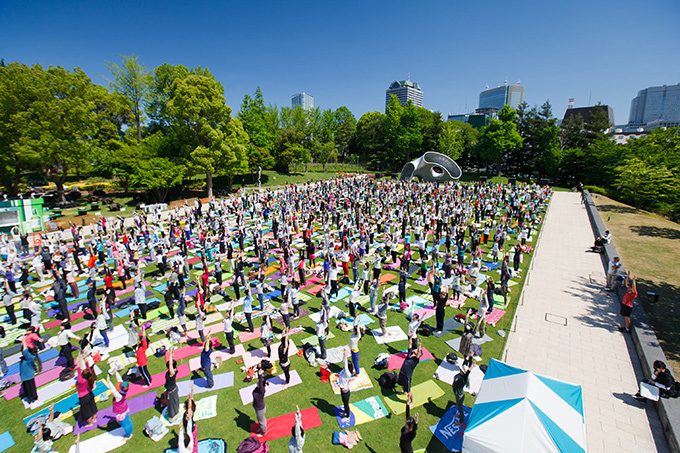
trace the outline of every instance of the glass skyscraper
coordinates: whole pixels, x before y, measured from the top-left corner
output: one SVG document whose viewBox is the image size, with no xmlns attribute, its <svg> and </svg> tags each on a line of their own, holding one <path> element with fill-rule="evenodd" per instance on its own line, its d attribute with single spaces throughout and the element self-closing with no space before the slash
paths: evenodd
<svg viewBox="0 0 680 453">
<path fill-rule="evenodd" d="M 494 108 L 500 111 L 504 105 L 509 105 L 512 109 L 517 109 L 519 105 L 523 102 L 524 90 L 524 86 L 516 85 L 505 85 L 500 87 L 486 90 L 480 93 L 479 102 L 479 108 L 482 109 Z"/>
<path fill-rule="evenodd" d="M 307 94 L 303 92 L 303 93 L 296 94 L 292 96 L 292 108 L 294 109 L 300 106 L 304 110 L 311 110 L 314 106 L 314 100 L 313 96 Z"/>
<path fill-rule="evenodd" d="M 637 96 L 631 102 L 631 106 L 629 118 L 629 125 L 634 126 L 645 126 L 649 125 L 670 127 L 675 126 L 680 126 L 680 84 L 667 86 L 667 85 L 646 88 L 639 91 Z"/>
</svg>

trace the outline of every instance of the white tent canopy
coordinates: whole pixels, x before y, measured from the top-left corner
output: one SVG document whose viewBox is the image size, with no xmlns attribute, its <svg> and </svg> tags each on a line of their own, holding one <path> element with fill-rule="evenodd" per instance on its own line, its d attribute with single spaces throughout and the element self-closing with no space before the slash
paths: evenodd
<svg viewBox="0 0 680 453">
<path fill-rule="evenodd" d="M 489 365 L 478 396 L 472 409 L 463 439 L 463 451 L 469 453 L 558 452 L 586 452 L 585 426 L 583 413 L 582 390 L 579 386 L 534 374 L 492 359 Z"/>
</svg>

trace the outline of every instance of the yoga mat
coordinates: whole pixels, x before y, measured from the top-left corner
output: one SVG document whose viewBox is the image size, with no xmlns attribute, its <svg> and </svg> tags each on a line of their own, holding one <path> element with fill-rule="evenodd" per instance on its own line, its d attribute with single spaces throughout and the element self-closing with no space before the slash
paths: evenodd
<svg viewBox="0 0 680 453">
<path fill-rule="evenodd" d="M 350 378 L 349 383 L 350 388 L 350 392 L 354 392 L 370 388 L 373 388 L 373 384 L 365 369 L 360 367 L 360 371 L 358 375 Z M 330 377 L 329 382 L 330 382 L 335 395 L 340 395 L 341 391 L 337 384 L 339 377 L 339 373 L 333 373 Z"/>
<path fill-rule="evenodd" d="M 50 321 L 44 324 L 43 326 L 45 330 L 48 330 L 59 326 L 62 322 L 62 320 L 53 320 L 55 321 Z M 74 314 L 70 314 L 70 320 L 71 322 L 78 319 L 82 318 L 86 315 L 85 311 L 81 311 Z"/>
<path fill-rule="evenodd" d="M 280 297 L 281 295 L 281 291 L 277 289 L 268 293 L 264 294 L 264 298 L 265 300 L 269 300 Z"/>
<path fill-rule="evenodd" d="M 229 354 L 227 349 L 213 350 L 211 357 L 211 361 L 215 363 L 219 357 L 223 362 L 224 362 L 234 357 L 242 356 L 245 351 L 244 347 L 240 344 L 236 344 L 234 350 L 234 354 Z M 189 360 L 189 367 L 192 372 L 197 370 L 201 367 L 200 362 L 200 357 L 194 357 Z"/>
<path fill-rule="evenodd" d="M 314 286 L 310 289 L 305 290 L 312 295 L 317 295 L 319 292 L 323 290 L 325 285 L 320 284 L 315 286 Z"/>
<path fill-rule="evenodd" d="M 389 273 L 384 273 L 386 274 L 382 274 L 379 281 L 379 284 L 382 285 L 389 281 L 394 280 L 392 279 L 398 278 L 397 275 Z"/>
<path fill-rule="evenodd" d="M 255 339 L 259 339 L 261 336 L 261 327 L 256 327 L 253 332 L 243 331 L 245 332 L 239 332 L 238 336 L 239 342 L 244 343 Z"/>
<path fill-rule="evenodd" d="M 104 453 L 121 447 L 126 444 L 124 428 L 118 428 L 112 431 L 104 433 L 82 441 L 79 444 L 79 453 Z M 68 453 L 76 453 L 76 447 L 75 444 L 69 448 Z"/>
<path fill-rule="evenodd" d="M 465 303 L 467 299 L 467 297 L 461 294 L 458 298 L 455 298 L 451 297 L 446 303 L 447 306 L 451 306 L 455 308 L 459 308 L 463 306 Z"/>
<path fill-rule="evenodd" d="M 267 434 L 257 439 L 263 442 L 291 436 L 291 431 L 295 424 L 295 412 L 272 418 L 267 420 Z M 301 420 L 302 426 L 305 431 L 318 427 L 322 425 L 318 410 L 315 406 L 301 411 Z M 252 422 L 250 429 L 252 435 L 255 437 L 260 425 Z"/>
<path fill-rule="evenodd" d="M 267 354 L 265 346 L 259 349 L 246 351 L 243 355 L 244 362 L 244 366 L 251 367 L 260 363 L 264 359 L 268 359 L 271 362 L 279 360 L 278 349 L 280 343 L 271 344 L 271 357 L 267 358 Z M 291 357 L 297 353 L 298 349 L 295 345 L 292 339 L 289 339 L 289 356 Z"/>
<path fill-rule="evenodd" d="M 388 358 L 388 370 L 390 371 L 400 369 L 404 362 L 407 356 L 407 351 L 403 351 L 392 355 Z M 419 363 L 430 360 L 434 360 L 434 356 L 424 347 L 420 350 L 422 351 L 422 355 L 420 358 Z"/>
<path fill-rule="evenodd" d="M 412 387 L 411 392 L 413 395 L 413 401 L 411 405 L 411 408 L 419 407 L 428 402 L 443 396 L 446 393 L 431 379 L 422 383 Z M 400 395 L 394 394 L 389 396 L 385 397 L 385 402 L 392 412 L 398 415 L 403 414 L 406 409 L 406 404 L 407 394 Z"/>
<path fill-rule="evenodd" d="M 426 278 L 423 278 L 421 277 L 416 280 L 415 280 L 414 284 L 416 284 L 422 286 L 428 286 L 428 283 Z"/>
<path fill-rule="evenodd" d="M 35 376 L 35 384 L 38 389 L 42 386 L 51 382 L 59 378 L 60 371 L 64 368 L 56 367 Z M 17 384 L 9 388 L 4 391 L 4 398 L 8 401 L 19 396 L 21 392 L 21 384 Z"/>
<path fill-rule="evenodd" d="M 382 336 L 382 330 L 371 330 L 372 335 L 378 344 L 383 344 L 390 343 L 398 341 L 404 341 L 409 339 L 400 326 L 386 326 L 387 336 Z"/>
<path fill-rule="evenodd" d="M 288 388 L 303 383 L 296 369 L 290 372 L 290 382 L 287 386 L 285 383 L 285 375 L 282 373 L 281 375 L 275 376 L 267 380 L 267 384 L 265 387 L 265 397 L 275 394 Z M 253 402 L 252 392 L 256 388 L 257 384 L 255 381 L 255 383 L 239 390 L 239 393 L 244 406 Z"/>
<path fill-rule="evenodd" d="M 460 370 L 458 366 L 445 361 L 443 361 L 435 372 L 434 377 L 439 380 L 448 384 L 452 385 L 456 375 L 459 374 Z M 471 370 L 467 385 L 465 387 L 465 391 L 473 395 L 478 394 L 481 388 L 483 377 L 484 379 L 484 374 L 479 367 L 475 366 Z"/>
<path fill-rule="evenodd" d="M 368 315 L 364 313 L 360 314 L 360 319 L 359 323 L 365 325 L 370 324 L 374 322 L 374 319 L 372 318 Z M 352 326 L 354 322 L 354 317 L 348 317 L 343 319 Z M 340 319 L 336 319 L 336 324 L 340 323 Z"/>
<path fill-rule="evenodd" d="M 347 288 L 348 287 L 342 287 L 338 292 L 336 296 L 334 293 L 333 297 L 330 298 L 331 302 L 337 302 L 347 297 L 351 294 L 352 290 Z"/>
<path fill-rule="evenodd" d="M 222 439 L 211 438 L 209 439 L 203 439 L 198 441 L 198 453 L 225 453 L 227 446 L 226 442 Z M 163 453 L 177 453 L 178 449 L 166 448 Z"/>
<path fill-rule="evenodd" d="M 433 331 L 434 336 L 440 338 L 454 331 L 463 325 L 457 321 L 455 317 L 452 317 L 444 321 L 443 329 L 441 335 Z M 436 326 L 435 327 L 436 330 Z"/>
<path fill-rule="evenodd" d="M 216 323 L 205 327 L 204 336 L 208 329 L 212 335 L 216 334 L 224 331 L 224 323 Z M 192 330 L 187 332 L 186 338 L 189 340 L 196 340 L 200 339 L 200 333 L 196 330 Z"/>
<path fill-rule="evenodd" d="M 200 354 L 203 348 L 203 344 L 198 343 L 183 347 L 174 351 L 174 359 L 177 361 Z M 213 336 L 212 340 L 213 348 L 219 347 L 219 339 Z M 166 352 L 165 361 L 169 360 L 169 352 Z"/>
<path fill-rule="evenodd" d="M 194 420 L 197 421 L 217 416 L 217 407 L 216 405 L 217 395 L 211 395 L 213 396 L 206 397 L 200 400 L 196 401 L 196 410 L 194 413 Z M 165 427 L 179 425 L 184 413 L 184 405 L 181 404 L 179 414 L 175 423 L 170 424 L 167 418 L 167 407 L 163 409 L 160 417 L 161 421 Z"/>
<path fill-rule="evenodd" d="M 339 406 L 334 408 L 335 416 L 341 430 L 347 429 L 351 427 L 369 422 L 388 416 L 388 410 L 378 396 L 373 396 L 366 399 L 350 404 L 350 417 L 344 421 L 340 414 L 344 413 L 344 406 Z"/>
<path fill-rule="evenodd" d="M 15 443 L 9 431 L 8 431 L 1 434 L 0 435 L 0 452 L 2 452 L 15 445 Z"/>
<path fill-rule="evenodd" d="M 291 328 L 288 333 L 289 336 L 299 333 L 304 332 L 305 330 L 304 326 L 299 325 Z M 275 335 L 276 340 L 281 340 L 282 337 L 283 339 L 283 334 L 280 333 Z"/>
<path fill-rule="evenodd" d="M 158 292 L 163 292 L 167 289 L 168 285 L 168 283 L 164 283 L 157 286 L 153 287 L 153 291 L 154 290 Z"/>
<path fill-rule="evenodd" d="M 293 315 L 293 311 L 294 310 L 290 309 L 291 321 L 293 321 L 301 319 L 309 315 L 310 313 L 308 310 L 303 307 L 299 307 L 299 315 L 296 319 Z M 272 317 L 272 319 L 282 326 L 284 325 L 283 316 L 280 316 L 276 317 Z"/>
<path fill-rule="evenodd" d="M 455 425 L 458 420 L 458 409 L 456 404 L 453 404 L 437 424 L 429 428 L 432 432 L 444 445 L 448 451 L 462 451 L 463 433 L 469 421 L 470 408 L 463 406 L 464 419 L 462 425 Z"/>
<path fill-rule="evenodd" d="M 44 363 L 51 359 L 55 358 L 59 355 L 59 351 L 55 348 L 51 348 L 46 350 L 39 354 L 40 359 Z M 19 370 L 19 362 L 18 362 L 8 366 L 8 370 L 6 376 L 7 378 L 11 375 L 17 374 L 18 376 Z"/>
<path fill-rule="evenodd" d="M 312 335 L 300 341 L 303 346 L 306 342 L 314 346 L 319 346 L 319 341 L 318 336 L 314 335 Z M 326 337 L 327 342 L 330 339 L 335 338 L 335 336 L 332 331 L 329 331 L 328 335 Z"/>
<path fill-rule="evenodd" d="M 437 309 L 433 308 L 426 307 L 420 309 L 414 312 L 416 313 L 413 314 L 418 314 L 421 321 L 423 321 L 435 315 Z"/>
<path fill-rule="evenodd" d="M 56 381 L 39 389 L 38 390 L 38 400 L 29 406 L 24 399 L 21 400 L 26 409 L 35 409 L 50 401 L 71 391 L 75 387 L 76 381 L 76 377 L 75 377 L 66 381 Z"/>
<path fill-rule="evenodd" d="M 473 344 L 481 345 L 487 342 L 493 341 L 493 338 L 485 334 L 483 338 L 479 338 L 476 336 L 472 339 Z M 446 344 L 456 351 L 459 351 L 461 337 L 458 337 L 451 340 L 446 341 Z"/>
<path fill-rule="evenodd" d="M 207 381 L 205 377 L 194 379 L 190 381 L 186 381 L 178 382 L 177 385 L 179 389 L 179 396 L 184 397 L 189 395 L 191 391 L 191 382 L 194 382 L 194 393 L 197 394 L 209 391 L 213 391 L 231 387 L 234 385 L 234 372 L 232 371 L 213 375 L 214 385 L 212 388 L 207 388 Z"/>
<path fill-rule="evenodd" d="M 71 416 L 80 406 L 77 394 L 73 394 L 55 403 L 54 404 L 54 411 L 62 413 L 60 417 L 62 421 Z M 105 385 L 102 381 L 98 381 L 93 391 L 96 401 L 100 395 L 108 391 Z M 49 408 L 46 408 L 23 419 L 26 425 L 29 420 L 38 415 L 49 415 Z M 97 370 L 97 375 L 101 374 L 101 370 Z"/>
<path fill-rule="evenodd" d="M 326 362 L 333 363 L 338 363 L 343 362 L 344 355 L 342 350 L 346 350 L 344 346 L 340 346 L 332 348 L 326 350 L 327 355 Z"/>
<path fill-rule="evenodd" d="M 143 380 L 130 383 L 130 387 L 128 391 L 128 398 L 150 391 L 164 385 L 165 383 L 165 371 L 152 375 L 151 378 L 151 385 L 145 389 L 142 385 Z M 187 363 L 178 365 L 176 379 L 179 380 L 189 375 L 189 367 Z"/>
<path fill-rule="evenodd" d="M 92 427 L 82 426 L 79 419 L 74 429 L 74 435 L 93 430 L 97 428 L 105 428 L 108 424 L 116 422 L 113 410 L 113 406 L 102 409 L 98 408 L 97 417 L 97 422 Z M 130 415 L 146 410 L 154 406 L 156 399 L 156 393 L 150 393 L 127 400 Z"/>
</svg>

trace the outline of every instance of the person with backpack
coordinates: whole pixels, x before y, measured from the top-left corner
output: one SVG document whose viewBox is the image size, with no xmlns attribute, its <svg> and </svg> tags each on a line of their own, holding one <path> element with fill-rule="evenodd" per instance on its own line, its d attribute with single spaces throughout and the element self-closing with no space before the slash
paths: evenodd
<svg viewBox="0 0 680 453">
<path fill-rule="evenodd" d="M 406 407 L 405 424 L 401 429 L 399 444 L 400 450 L 401 453 L 413 453 L 412 441 L 416 438 L 418 423 L 418 413 L 413 418 L 410 413 L 410 409 L 412 402 L 412 395 L 407 398 Z"/>
</svg>

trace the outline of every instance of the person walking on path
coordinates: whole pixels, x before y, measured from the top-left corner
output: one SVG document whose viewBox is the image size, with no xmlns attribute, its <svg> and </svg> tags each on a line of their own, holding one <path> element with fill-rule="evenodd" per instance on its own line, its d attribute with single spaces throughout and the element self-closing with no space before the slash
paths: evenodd
<svg viewBox="0 0 680 453">
<path fill-rule="evenodd" d="M 408 397 L 406 404 L 405 425 L 401 429 L 401 433 L 399 442 L 400 452 L 403 453 L 413 453 L 412 441 L 416 438 L 418 423 L 418 413 L 413 418 L 410 413 L 410 409 L 412 402 L 412 397 Z"/>
<path fill-rule="evenodd" d="M 257 435 L 259 437 L 266 435 L 267 431 L 266 406 L 264 398 L 266 394 L 266 383 L 264 375 L 264 371 L 260 365 L 258 368 L 258 381 L 256 386 L 252 393 L 253 399 L 253 407 L 255 411 L 257 419 L 259 425 Z"/>
<path fill-rule="evenodd" d="M 620 312 L 624 319 L 625 327 L 620 328 L 621 332 L 630 333 L 631 331 L 631 315 L 633 306 L 633 302 L 638 296 L 636 281 L 636 277 L 631 273 L 629 271 L 626 283 L 627 290 L 621 303 L 621 310 Z"/>
</svg>

